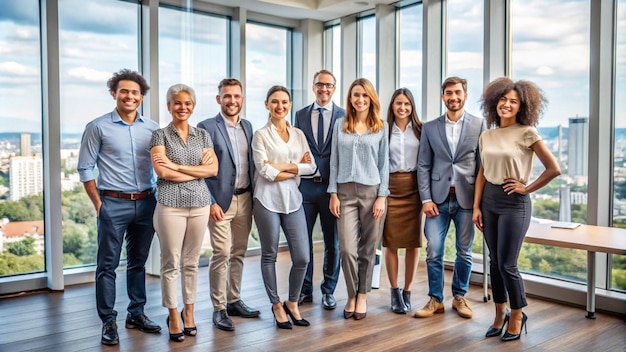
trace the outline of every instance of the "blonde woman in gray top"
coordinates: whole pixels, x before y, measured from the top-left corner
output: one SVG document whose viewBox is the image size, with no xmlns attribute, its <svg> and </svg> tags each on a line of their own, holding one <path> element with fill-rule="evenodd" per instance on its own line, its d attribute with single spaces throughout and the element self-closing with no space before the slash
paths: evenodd
<svg viewBox="0 0 626 352">
<path fill-rule="evenodd" d="M 495 313 L 494 323 L 487 330 L 486 337 L 500 336 L 508 320 L 508 325 L 501 339 L 506 342 L 519 339 L 529 317 L 521 310 L 527 305 L 523 281 L 517 266 L 520 250 L 530 223 L 532 208 L 529 194 L 543 187 L 560 174 L 558 163 L 541 138 L 535 126 L 547 102 L 543 93 L 534 83 L 527 81 L 513 82 L 510 78 L 503 77 L 493 81 L 485 88 L 482 98 L 482 109 L 486 115 L 487 125 L 491 128 L 483 133 L 479 140 L 481 164 L 476 180 L 473 210 L 473 222 L 482 231 L 489 250 L 490 264 L 490 273 Z M 535 154 L 546 169 L 534 181 L 530 182 L 533 160 Z M 511 313 L 506 308 L 507 296 L 510 302 Z"/>
<path fill-rule="evenodd" d="M 170 340 L 176 342 L 182 342 L 185 335 L 194 337 L 197 333 L 194 317 L 194 305 L 196 298 L 198 263 L 204 234 L 209 218 L 210 194 L 204 179 L 218 174 L 218 161 L 214 157 L 213 144 L 208 133 L 204 130 L 189 126 L 188 121 L 195 107 L 195 93 L 192 88 L 183 84 L 176 84 L 168 89 L 166 97 L 168 110 L 172 116 L 172 122 L 164 128 L 154 131 L 150 143 L 153 168 L 157 175 L 158 203 L 155 210 L 153 221 L 155 230 L 160 241 L 161 251 L 161 277 L 163 306 L 169 310 L 167 321 Z M 184 307 L 180 314 L 183 327 L 179 319 L 177 296 L 177 282 L 182 270 L 182 294 Z"/>
<path fill-rule="evenodd" d="M 345 118 L 336 121 L 333 134 L 328 191 L 331 195 L 329 207 L 332 214 L 337 218 L 341 265 L 344 275 L 348 292 L 348 299 L 344 312 L 344 319 L 354 318 L 358 320 L 365 318 L 367 309 L 367 294 L 371 288 L 376 248 L 381 236 L 383 227 L 389 178 L 388 129 L 387 123 L 380 118 L 380 103 L 373 85 L 367 79 L 359 78 L 352 83 L 348 91 Z"/>
</svg>

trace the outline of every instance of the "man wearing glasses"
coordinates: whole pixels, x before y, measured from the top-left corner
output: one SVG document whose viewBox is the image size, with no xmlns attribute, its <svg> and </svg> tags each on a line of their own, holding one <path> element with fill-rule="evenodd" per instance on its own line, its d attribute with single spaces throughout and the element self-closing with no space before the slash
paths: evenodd
<svg viewBox="0 0 626 352">
<path fill-rule="evenodd" d="M 339 254 L 336 219 L 330 212 L 329 207 L 330 196 L 327 192 L 330 162 L 332 132 L 335 121 L 345 115 L 345 110 L 332 102 L 332 97 L 335 90 L 336 80 L 333 74 L 327 70 L 321 70 L 313 76 L 312 89 L 316 97 L 316 102 L 297 111 L 294 125 L 303 131 L 307 139 L 312 154 L 318 169 L 314 175 L 302 177 L 299 188 L 303 197 L 303 202 L 309 237 L 310 259 L 299 300 L 299 304 L 313 301 L 313 254 L 312 237 L 313 227 L 319 214 L 324 243 L 323 279 L 321 284 L 322 304 L 324 308 L 330 310 L 336 308 L 336 302 L 333 295 L 339 277 Z"/>
</svg>

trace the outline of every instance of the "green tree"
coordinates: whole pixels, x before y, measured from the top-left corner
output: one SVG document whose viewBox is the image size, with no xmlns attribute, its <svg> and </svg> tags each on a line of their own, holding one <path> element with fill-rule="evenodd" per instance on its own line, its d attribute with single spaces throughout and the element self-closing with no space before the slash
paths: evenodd
<svg viewBox="0 0 626 352">
<path fill-rule="evenodd" d="M 16 242 L 7 244 L 7 250 L 8 252 L 17 256 L 27 256 L 32 255 L 36 253 L 34 246 L 35 239 L 27 235 L 23 240 Z"/>
<path fill-rule="evenodd" d="M 6 251 L 0 253 L 0 276 L 4 276 L 25 273 L 35 272 L 44 270 L 44 259 L 42 255 L 35 254 L 24 256 L 17 256 Z"/>
</svg>

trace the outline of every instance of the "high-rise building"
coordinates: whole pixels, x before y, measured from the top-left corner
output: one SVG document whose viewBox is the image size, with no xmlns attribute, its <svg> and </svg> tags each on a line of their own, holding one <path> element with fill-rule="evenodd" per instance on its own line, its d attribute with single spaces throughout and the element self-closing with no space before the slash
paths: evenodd
<svg viewBox="0 0 626 352">
<path fill-rule="evenodd" d="M 18 200 L 25 196 L 43 193 L 43 164 L 41 155 L 34 155 L 32 156 L 16 156 L 10 158 L 9 184 L 10 200 Z"/>
<path fill-rule="evenodd" d="M 568 176 L 588 176 L 588 144 L 589 128 L 588 117 L 575 117 L 573 118 L 569 118 L 568 139 Z"/>
<path fill-rule="evenodd" d="M 31 154 L 31 135 L 28 133 L 22 133 L 20 136 L 20 156 L 30 156 Z"/>
</svg>

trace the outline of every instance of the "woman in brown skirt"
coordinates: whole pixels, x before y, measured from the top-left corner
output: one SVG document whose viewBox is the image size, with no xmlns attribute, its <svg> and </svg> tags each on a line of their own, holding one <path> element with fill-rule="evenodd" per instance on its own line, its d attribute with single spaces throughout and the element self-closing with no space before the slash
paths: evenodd
<svg viewBox="0 0 626 352">
<path fill-rule="evenodd" d="M 389 167 L 390 173 L 389 184 L 388 209 L 383 234 L 383 245 L 385 249 L 385 264 L 391 288 L 391 308 L 394 313 L 403 314 L 411 310 L 410 291 L 419 258 L 419 249 L 422 245 L 421 226 L 422 212 L 417 183 L 417 157 L 422 123 L 418 118 L 412 93 L 407 88 L 400 88 L 395 91 L 391 99 L 387 115 L 390 133 L 389 154 Z M 404 289 L 400 288 L 398 284 L 398 248 L 406 248 L 405 260 Z"/>
</svg>

